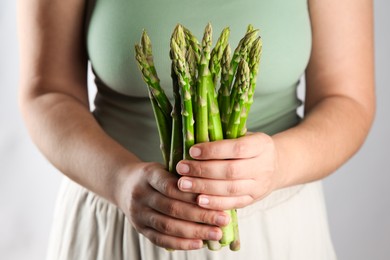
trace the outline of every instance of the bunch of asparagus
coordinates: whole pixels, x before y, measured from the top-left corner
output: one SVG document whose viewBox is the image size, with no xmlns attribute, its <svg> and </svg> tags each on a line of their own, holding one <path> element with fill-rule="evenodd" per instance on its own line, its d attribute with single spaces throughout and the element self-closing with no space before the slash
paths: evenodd
<svg viewBox="0 0 390 260">
<path fill-rule="evenodd" d="M 196 143 L 237 138 L 246 134 L 246 121 L 253 99 L 259 66 L 262 47 L 262 42 L 257 30 L 249 24 L 245 36 L 241 39 L 232 55 L 228 40 L 230 32 L 230 28 L 224 28 L 214 47 L 212 49 L 212 28 L 210 22 L 205 29 L 201 44 L 190 30 L 179 24 L 174 28 L 170 43 L 171 73 L 173 86 L 174 102 L 172 106 L 162 87 L 154 64 L 150 39 L 145 31 L 142 34 L 140 43 L 135 45 L 136 58 L 144 80 L 147 84 L 150 98 L 158 128 L 160 139 L 161 149 L 166 166 L 170 172 L 177 174 L 175 165 L 182 159 L 192 159 L 189 154 L 190 147 Z M 217 250 L 224 246 L 229 245 L 231 250 L 238 250 L 240 246 L 236 209 L 227 211 L 231 219 L 229 225 L 222 228 L 223 236 L 220 241 L 206 241 L 209 249 Z"/>
</svg>

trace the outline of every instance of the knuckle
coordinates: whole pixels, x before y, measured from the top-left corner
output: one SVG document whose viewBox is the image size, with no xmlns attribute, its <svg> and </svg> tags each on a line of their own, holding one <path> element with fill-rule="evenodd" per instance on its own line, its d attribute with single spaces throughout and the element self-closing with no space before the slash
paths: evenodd
<svg viewBox="0 0 390 260">
<path fill-rule="evenodd" d="M 226 208 L 222 199 L 215 199 L 213 203 L 215 208 L 218 209 L 224 209 Z"/>
<path fill-rule="evenodd" d="M 193 171 L 192 172 L 194 175 L 201 178 L 203 175 L 204 167 L 203 169 L 203 164 L 199 162 L 200 163 L 193 163 L 191 166 Z"/>
<path fill-rule="evenodd" d="M 161 192 L 164 194 L 170 193 L 169 192 L 169 184 L 166 180 L 162 179 L 160 179 L 158 183 L 160 187 Z"/>
<path fill-rule="evenodd" d="M 153 175 L 156 171 L 157 168 L 161 168 L 161 165 L 159 163 L 153 162 L 149 162 L 151 163 L 144 163 L 142 167 L 142 171 L 143 169 L 144 174 L 149 175 Z"/>
<path fill-rule="evenodd" d="M 226 175 L 227 179 L 236 179 L 238 174 L 238 168 L 236 164 L 232 162 L 227 164 Z"/>
<path fill-rule="evenodd" d="M 176 193 L 176 188 L 177 190 L 176 184 L 171 181 L 167 180 L 166 179 L 163 183 L 164 187 L 164 194 L 169 197 L 171 197 L 169 198 L 175 197 Z"/>
<path fill-rule="evenodd" d="M 208 189 L 207 184 L 200 184 L 199 186 L 198 184 L 198 189 L 197 189 L 199 193 L 206 193 L 206 192 Z"/>
<path fill-rule="evenodd" d="M 167 211 L 168 215 L 175 217 L 179 216 L 180 214 L 180 207 L 177 202 L 171 202 L 168 206 L 168 207 Z"/>
<path fill-rule="evenodd" d="M 240 189 L 238 185 L 234 182 L 230 182 L 227 187 L 227 190 L 228 194 L 233 195 L 235 195 L 239 193 Z"/>
<path fill-rule="evenodd" d="M 172 222 L 168 220 L 169 221 L 162 222 L 161 227 L 161 231 L 166 234 L 172 234 L 174 229 L 174 226 Z"/>
<path fill-rule="evenodd" d="M 165 221 L 162 221 L 158 218 L 153 216 L 149 218 L 149 223 L 152 228 L 161 232 L 161 233 L 168 234 L 172 233 L 174 227 L 173 223 L 169 220 Z"/>
<path fill-rule="evenodd" d="M 153 215 L 149 215 L 147 222 L 148 226 L 153 227 L 151 228 L 155 228 L 158 227 L 159 223 L 158 225 L 158 220 L 156 218 L 154 214 Z"/>
<path fill-rule="evenodd" d="M 199 216 L 198 217 L 201 223 L 210 223 L 210 221 L 209 212 L 205 210 L 202 210 L 199 214 Z"/>
<path fill-rule="evenodd" d="M 199 239 L 205 238 L 205 231 L 204 233 L 203 229 L 196 227 L 198 228 L 194 228 L 192 233 L 192 237 L 195 238 L 201 238 Z"/>
<path fill-rule="evenodd" d="M 142 200 L 144 196 L 144 191 L 145 193 L 144 189 L 138 186 L 135 186 L 133 190 L 131 192 L 131 200 L 134 201 L 140 201 Z"/>
<path fill-rule="evenodd" d="M 156 244 L 154 245 L 163 246 L 164 244 L 164 240 L 161 236 L 155 235 L 150 235 L 149 239 L 153 242 L 152 243 Z"/>
<path fill-rule="evenodd" d="M 241 141 L 237 141 L 237 143 L 236 141 L 233 147 L 233 151 L 234 153 L 237 157 L 241 157 L 245 152 L 247 148 L 247 146 L 245 142 Z"/>
<path fill-rule="evenodd" d="M 193 191 L 200 194 L 204 194 L 208 190 L 208 186 L 206 182 L 205 184 L 205 181 L 198 180 L 197 178 L 193 178 L 192 181 L 192 191 Z"/>
</svg>

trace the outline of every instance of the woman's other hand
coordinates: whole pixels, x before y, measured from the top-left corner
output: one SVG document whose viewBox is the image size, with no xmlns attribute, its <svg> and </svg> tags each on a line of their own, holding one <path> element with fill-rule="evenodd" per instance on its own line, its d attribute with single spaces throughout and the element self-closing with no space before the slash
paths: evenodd
<svg viewBox="0 0 390 260">
<path fill-rule="evenodd" d="M 155 163 L 139 163 L 136 165 L 130 165 L 119 173 L 118 190 L 116 197 L 117 203 L 138 232 L 144 235 L 156 245 L 166 248 L 181 250 L 185 250 L 198 249 L 203 247 L 203 240 L 219 240 L 222 236 L 221 229 L 217 226 L 223 226 L 229 224 L 229 217 L 223 211 L 210 210 L 199 207 L 196 203 L 197 194 L 179 191 L 177 183 L 177 177 L 165 170 L 162 165 Z"/>
<path fill-rule="evenodd" d="M 185 192 L 196 193 L 200 194 L 197 199 L 197 203 L 202 207 L 211 209 L 222 210 L 245 207 L 263 198 L 278 187 L 280 181 L 277 172 L 278 158 L 275 143 L 271 137 L 262 133 L 251 133 L 243 137 L 236 139 L 224 140 L 206 143 L 196 144 L 190 150 L 190 154 L 196 160 L 185 160 L 180 162 L 177 167 L 178 173 L 182 175 L 178 183 L 179 189 Z"/>
</svg>

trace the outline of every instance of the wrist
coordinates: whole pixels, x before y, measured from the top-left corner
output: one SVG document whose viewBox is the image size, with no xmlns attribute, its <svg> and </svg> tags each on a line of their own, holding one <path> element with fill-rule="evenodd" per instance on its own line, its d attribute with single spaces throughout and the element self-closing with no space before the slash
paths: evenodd
<svg viewBox="0 0 390 260">
<path fill-rule="evenodd" d="M 272 137 L 273 141 L 274 139 L 275 153 L 275 174 L 276 178 L 275 183 L 275 190 L 285 188 L 294 185 L 290 179 L 290 178 L 289 174 L 294 171 L 293 164 L 289 161 L 291 160 L 288 155 L 289 150 L 284 141 L 283 140 L 284 138 L 278 134 Z"/>
<path fill-rule="evenodd" d="M 117 168 L 113 173 L 110 180 L 109 180 L 107 185 L 110 190 L 110 195 L 111 201 L 120 208 L 129 206 L 127 204 L 128 202 L 124 198 L 129 197 L 125 195 L 131 193 L 132 186 L 137 181 L 133 179 L 138 175 L 137 172 L 141 171 L 145 164 L 146 163 L 139 161 L 134 162 L 129 162 Z"/>
</svg>

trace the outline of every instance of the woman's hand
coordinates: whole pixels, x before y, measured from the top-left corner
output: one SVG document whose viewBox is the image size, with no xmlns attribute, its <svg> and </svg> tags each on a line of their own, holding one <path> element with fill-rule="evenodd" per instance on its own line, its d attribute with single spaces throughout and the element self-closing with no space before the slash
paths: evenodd
<svg viewBox="0 0 390 260">
<path fill-rule="evenodd" d="M 278 160 L 276 148 L 272 138 L 266 134 L 260 133 L 252 133 L 240 138 L 204 143 L 194 145 L 190 150 L 190 154 L 196 160 L 183 160 L 177 166 L 177 172 L 183 176 L 179 179 L 178 185 L 179 189 L 186 192 L 201 194 L 197 197 L 197 204 L 205 208 L 217 210 L 225 210 L 235 208 L 241 208 L 251 204 L 258 200 L 263 198 L 278 187 L 279 180 L 277 172 Z"/>
<path fill-rule="evenodd" d="M 143 234 L 156 245 L 166 248 L 181 250 L 185 250 L 198 249 L 203 247 L 203 240 L 219 240 L 222 236 L 222 232 L 218 226 L 223 226 L 229 224 L 229 218 L 223 211 L 210 210 L 199 207 L 196 203 L 196 194 L 187 192 L 183 192 L 178 189 L 177 182 L 177 177 L 171 174 L 164 169 L 162 165 L 155 163 L 139 163 L 122 170 L 120 176 L 118 187 L 117 201 L 119 206 L 138 232 Z"/>
</svg>

